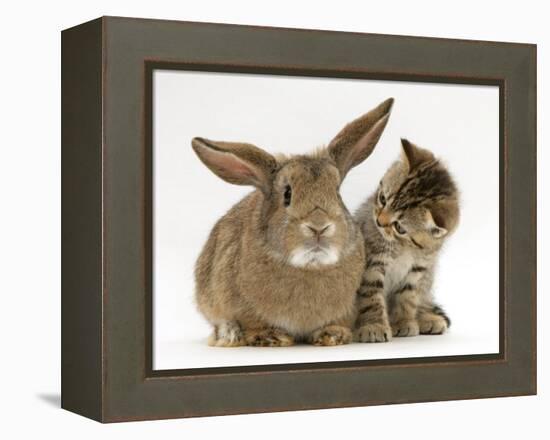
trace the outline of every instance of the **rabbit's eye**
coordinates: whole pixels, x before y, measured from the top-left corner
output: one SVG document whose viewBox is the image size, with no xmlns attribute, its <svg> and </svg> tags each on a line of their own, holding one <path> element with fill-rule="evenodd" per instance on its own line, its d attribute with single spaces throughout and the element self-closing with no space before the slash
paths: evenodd
<svg viewBox="0 0 550 440">
<path fill-rule="evenodd" d="M 384 206 L 386 205 L 386 199 L 384 195 L 380 189 L 379 196 L 379 200 L 381 205 Z"/>
<path fill-rule="evenodd" d="M 289 206 L 291 202 L 292 192 L 290 185 L 286 185 L 284 192 L 284 204 L 285 206 Z"/>
<path fill-rule="evenodd" d="M 393 224 L 394 228 L 398 234 L 403 235 L 406 233 L 406 230 L 401 226 L 399 222 L 394 222 Z"/>
</svg>

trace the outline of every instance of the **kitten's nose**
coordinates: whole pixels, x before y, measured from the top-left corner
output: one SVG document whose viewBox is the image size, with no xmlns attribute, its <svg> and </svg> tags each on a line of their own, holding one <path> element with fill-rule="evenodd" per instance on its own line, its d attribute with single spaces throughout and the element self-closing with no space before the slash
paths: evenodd
<svg viewBox="0 0 550 440">
<path fill-rule="evenodd" d="M 391 223 L 391 217 L 387 212 L 383 211 L 381 211 L 376 220 L 376 224 L 380 227 L 388 227 Z"/>
</svg>

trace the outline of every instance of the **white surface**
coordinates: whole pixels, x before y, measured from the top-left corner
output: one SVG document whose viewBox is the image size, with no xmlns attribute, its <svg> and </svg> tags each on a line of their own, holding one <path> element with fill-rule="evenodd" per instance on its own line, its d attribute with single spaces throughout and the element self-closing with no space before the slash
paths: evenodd
<svg viewBox="0 0 550 440">
<path fill-rule="evenodd" d="M 497 87 L 259 75 L 245 75 L 161 70 L 154 73 L 154 369 L 167 369 L 391 358 L 489 353 L 498 353 L 499 239 L 499 100 Z M 391 96 L 396 98 L 390 121 L 377 147 L 367 160 L 348 174 L 341 191 L 345 203 L 352 212 L 374 191 L 388 167 L 400 154 L 400 136 L 432 150 L 448 164 L 462 193 L 462 213 L 460 226 L 443 251 L 435 281 L 436 298 L 448 312 L 453 322 L 451 333 L 440 337 L 398 339 L 388 344 L 354 344 L 327 350 L 303 346 L 279 349 L 248 348 L 226 349 L 207 347 L 205 340 L 211 329 L 194 305 L 193 269 L 195 261 L 215 222 L 251 189 L 226 183 L 212 173 L 197 158 L 189 143 L 195 135 L 212 139 L 251 142 L 271 152 L 304 153 L 329 142 L 344 125 Z"/>
<path fill-rule="evenodd" d="M 345 1 L 309 4 L 283 0 L 251 4 L 240 0 L 217 2 L 207 0 L 182 2 L 164 1 L 96 1 L 87 3 L 33 2 L 5 3 L 3 12 L 7 18 L 0 29 L 5 68 L 0 69 L 0 84 L 4 85 L 2 99 L 2 155 L 0 185 L 4 209 L 0 217 L 3 312 L 0 327 L 3 336 L 0 378 L 2 388 L 0 436 L 8 439 L 43 438 L 95 440 L 99 439 L 245 439 L 282 440 L 306 437 L 313 440 L 358 437 L 383 440 L 443 437 L 447 440 L 474 438 L 508 439 L 543 438 L 548 435 L 549 379 L 548 339 L 550 324 L 546 292 L 550 290 L 550 279 L 548 274 L 550 206 L 548 194 L 549 174 L 540 171 L 550 169 L 548 128 L 550 95 L 548 85 L 550 50 L 550 34 L 543 2 L 525 0 L 520 3 L 465 1 L 453 5 L 404 1 L 366 3 Z M 294 412 L 102 425 L 59 409 L 60 375 L 60 78 L 59 30 L 93 18 L 103 14 L 195 20 L 461 38 L 539 42 L 539 223 L 539 296 L 538 300 L 539 330 L 539 396 Z"/>
</svg>

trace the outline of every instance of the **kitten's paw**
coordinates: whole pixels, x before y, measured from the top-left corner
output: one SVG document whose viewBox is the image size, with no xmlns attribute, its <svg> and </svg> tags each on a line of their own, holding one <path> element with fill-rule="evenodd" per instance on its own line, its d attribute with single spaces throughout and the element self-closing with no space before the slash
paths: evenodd
<svg viewBox="0 0 550 440">
<path fill-rule="evenodd" d="M 246 345 L 260 347 L 285 347 L 293 345 L 295 342 L 292 336 L 279 329 L 273 328 L 266 328 L 264 329 L 259 329 L 247 330 L 245 338 L 246 340 Z"/>
<path fill-rule="evenodd" d="M 390 326 L 386 324 L 373 323 L 369 324 L 366 324 L 358 328 L 354 333 L 354 340 L 358 342 L 387 342 L 391 341 L 392 337 L 392 330 Z"/>
<path fill-rule="evenodd" d="M 419 333 L 419 326 L 416 320 L 408 320 L 404 321 L 399 321 L 395 323 L 392 323 L 391 328 L 392 326 L 392 332 L 393 336 L 398 337 L 404 337 L 417 336 Z"/>
<path fill-rule="evenodd" d="M 337 325 L 329 325 L 313 332 L 310 338 L 311 344 L 318 346 L 333 346 L 347 344 L 352 341 L 352 333 L 349 328 Z"/>
<path fill-rule="evenodd" d="M 421 334 L 440 335 L 446 332 L 448 328 L 448 322 L 443 316 L 435 315 L 430 315 L 419 318 L 419 328 Z"/>
<path fill-rule="evenodd" d="M 236 347 L 245 345 L 244 335 L 238 322 L 234 321 L 227 321 L 215 326 L 213 333 L 209 337 L 208 343 L 210 346 L 223 347 Z"/>
</svg>

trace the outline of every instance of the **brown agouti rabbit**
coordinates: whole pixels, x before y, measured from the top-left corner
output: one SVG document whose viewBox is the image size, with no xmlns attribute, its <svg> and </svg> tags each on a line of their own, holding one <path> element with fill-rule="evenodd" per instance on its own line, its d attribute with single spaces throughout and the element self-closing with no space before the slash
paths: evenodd
<svg viewBox="0 0 550 440">
<path fill-rule="evenodd" d="M 215 225 L 196 264 L 196 297 L 199 309 L 215 328 L 209 343 L 216 346 L 288 346 L 299 340 L 318 345 L 336 345 L 348 343 L 352 340 L 352 328 L 356 314 L 355 299 L 365 265 L 363 237 L 340 197 L 339 188 L 348 171 L 366 159 L 374 149 L 388 121 L 394 99 L 388 99 L 366 114 L 347 125 L 326 147 L 311 154 L 277 158 L 251 144 L 213 141 L 194 137 L 192 144 L 194 150 L 204 164 L 220 177 L 233 184 L 253 186 L 257 189 L 235 205 Z"/>
</svg>

